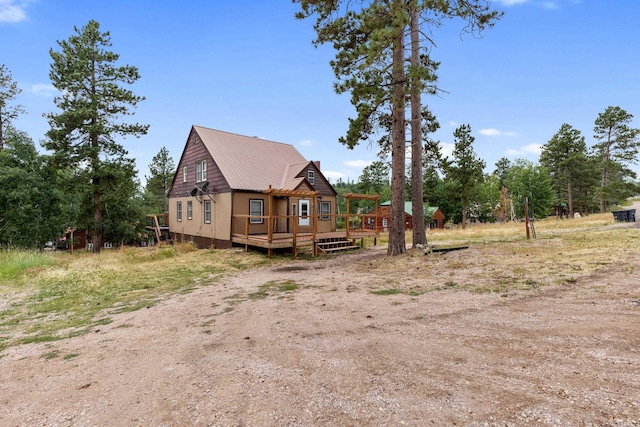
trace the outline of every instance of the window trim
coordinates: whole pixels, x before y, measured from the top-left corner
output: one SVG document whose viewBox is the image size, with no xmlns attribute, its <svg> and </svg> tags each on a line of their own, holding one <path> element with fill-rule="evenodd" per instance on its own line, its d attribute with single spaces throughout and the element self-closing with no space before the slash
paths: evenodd
<svg viewBox="0 0 640 427">
<path fill-rule="evenodd" d="M 331 210 L 331 202 L 329 201 L 320 201 L 319 204 L 319 215 L 320 213 L 319 220 L 325 221 L 330 220 Z M 326 210 L 323 210 L 323 207 L 326 207 Z"/>
<path fill-rule="evenodd" d="M 197 183 L 206 181 L 207 179 L 207 161 L 208 160 L 204 159 L 196 162 L 195 170 L 195 178 Z"/>
<path fill-rule="evenodd" d="M 210 224 L 211 222 L 211 200 L 205 200 L 203 206 L 204 212 L 203 219 L 204 223 Z"/>
<path fill-rule="evenodd" d="M 188 220 L 192 220 L 193 218 L 193 202 L 191 201 L 187 201 L 187 218 Z"/>
<path fill-rule="evenodd" d="M 183 183 L 186 183 L 188 180 L 188 168 L 189 167 L 185 166 L 183 168 Z"/>
<path fill-rule="evenodd" d="M 249 202 L 249 213 L 250 217 L 249 220 L 250 224 L 260 224 L 264 223 L 264 218 L 262 218 L 264 215 L 264 200 L 262 199 L 250 199 Z M 255 218 L 255 216 L 259 216 L 254 214 L 254 212 L 252 208 L 253 203 L 256 203 L 257 201 L 260 205 L 260 218 Z"/>
<path fill-rule="evenodd" d="M 178 222 L 181 222 L 182 220 L 182 201 L 177 201 L 176 208 L 176 217 Z"/>
<path fill-rule="evenodd" d="M 315 171 L 310 169 L 308 170 L 307 171 L 307 179 L 311 185 L 315 185 Z"/>
</svg>

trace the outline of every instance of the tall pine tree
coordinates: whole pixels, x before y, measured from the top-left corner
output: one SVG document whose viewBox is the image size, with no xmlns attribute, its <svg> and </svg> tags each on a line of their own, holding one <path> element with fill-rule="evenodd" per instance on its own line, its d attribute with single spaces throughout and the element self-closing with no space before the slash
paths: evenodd
<svg viewBox="0 0 640 427">
<path fill-rule="evenodd" d="M 636 174 L 628 168 L 629 163 L 637 163 L 637 157 L 640 147 L 640 141 L 638 137 L 640 129 L 629 127 L 634 116 L 621 108 L 609 106 L 605 111 L 599 114 L 594 127 L 594 138 L 598 141 L 594 148 L 601 162 L 601 177 L 599 197 L 599 204 L 600 212 L 604 213 L 612 195 L 625 177 L 635 178 Z"/>
<path fill-rule="evenodd" d="M 370 0 L 357 3 L 346 0 L 293 0 L 301 5 L 301 12 L 297 13 L 297 18 L 316 17 L 315 29 L 317 34 L 314 44 L 331 43 L 336 51 L 336 59 L 330 62 L 337 80 L 335 88 L 338 93 L 350 92 L 352 103 L 356 110 L 356 118 L 350 118 L 346 135 L 339 140 L 350 148 L 373 136 L 377 130 L 390 131 L 392 178 L 391 216 L 388 251 L 389 256 L 406 252 L 404 229 L 405 156 L 407 119 L 405 115 L 408 94 L 417 88 L 423 91 L 433 79 L 433 64 L 429 59 L 429 51 L 434 42 L 428 38 L 429 46 L 419 47 L 423 53 L 419 62 L 407 58 L 404 45 L 411 44 L 410 29 L 411 16 L 426 27 L 420 30 L 424 34 L 429 34 L 429 28 L 439 26 L 445 19 L 460 17 L 467 21 L 466 31 L 478 31 L 492 25 L 500 14 L 489 9 L 489 2 L 484 0 L 466 0 L 427 2 L 412 0 Z M 414 178 L 422 180 L 421 170 Z M 417 150 L 416 158 L 421 157 L 421 150 Z M 415 106 L 420 102 L 414 99 Z"/>
<path fill-rule="evenodd" d="M 543 146 L 540 160 L 541 164 L 549 170 L 556 193 L 560 196 L 560 200 L 567 200 L 568 217 L 572 219 L 574 212 L 574 203 L 573 188 L 575 179 L 580 177 L 581 173 L 585 168 L 587 160 L 587 150 L 584 136 L 581 135 L 580 131 L 565 122 L 556 134 Z"/>
<path fill-rule="evenodd" d="M 167 147 L 162 147 L 158 153 L 153 157 L 152 161 L 149 165 L 150 176 L 146 177 L 145 196 L 150 213 L 161 213 L 168 212 L 168 202 L 167 193 L 171 184 L 175 171 L 175 165 L 173 160 L 170 156 Z"/>
<path fill-rule="evenodd" d="M 111 46 L 110 32 L 101 32 L 99 23 L 91 19 L 83 28 L 74 27 L 76 33 L 67 40 L 59 41 L 60 51 L 49 50 L 52 60 L 50 78 L 54 87 L 61 93 L 53 100 L 61 112 L 47 114 L 51 128 L 47 133 L 48 139 L 43 145 L 54 152 L 55 158 L 62 164 L 86 169 L 91 182 L 93 209 L 93 250 L 99 253 L 103 240 L 103 204 L 102 197 L 106 184 L 102 182 L 106 174 L 102 170 L 105 165 L 121 161 L 127 164 L 126 151 L 116 140 L 116 136 L 140 136 L 147 133 L 148 125 L 124 123 L 121 116 L 132 115 L 131 109 L 145 98 L 133 94 L 125 85 L 131 85 L 140 78 L 137 68 L 132 66 L 116 66 L 119 55 L 107 49 Z"/>
<path fill-rule="evenodd" d="M 475 194 L 479 184 L 483 181 L 483 169 L 486 165 L 484 161 L 478 158 L 473 148 L 473 143 L 475 139 L 471 134 L 471 127 L 468 125 L 461 125 L 455 130 L 454 135 L 455 140 L 453 154 L 452 152 L 453 159 L 445 164 L 446 179 L 455 184 L 456 194 L 462 205 L 462 218 L 461 222 L 463 230 L 466 226 L 468 209 L 472 198 Z"/>
</svg>

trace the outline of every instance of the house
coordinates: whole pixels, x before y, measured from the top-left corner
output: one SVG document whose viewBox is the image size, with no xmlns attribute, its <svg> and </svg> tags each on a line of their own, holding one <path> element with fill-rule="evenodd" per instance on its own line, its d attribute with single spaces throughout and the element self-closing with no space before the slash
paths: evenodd
<svg viewBox="0 0 640 427">
<path fill-rule="evenodd" d="M 430 229 L 444 229 L 445 223 L 445 216 L 443 212 L 437 207 L 425 207 L 425 218 L 429 219 L 428 225 Z"/>
<path fill-rule="evenodd" d="M 169 229 L 174 241 L 191 241 L 199 248 L 213 247 L 228 248 L 234 243 L 265 247 L 269 249 L 291 247 L 295 248 L 302 244 L 315 245 L 318 234 L 336 232 L 336 192 L 320 170 L 320 163 L 306 160 L 292 145 L 196 126 L 192 126 L 174 176 L 169 196 Z"/>
<path fill-rule="evenodd" d="M 388 231 L 390 220 L 391 201 L 381 203 L 376 210 L 369 213 L 366 222 L 370 228 L 374 228 L 377 230 Z M 429 207 L 425 205 L 424 210 L 425 218 L 430 220 L 426 223 L 430 229 L 438 228 L 440 229 L 444 228 L 445 217 L 442 211 L 437 207 Z M 404 206 L 404 218 L 405 230 L 412 230 L 413 226 L 412 207 L 412 201 L 405 201 Z"/>
</svg>

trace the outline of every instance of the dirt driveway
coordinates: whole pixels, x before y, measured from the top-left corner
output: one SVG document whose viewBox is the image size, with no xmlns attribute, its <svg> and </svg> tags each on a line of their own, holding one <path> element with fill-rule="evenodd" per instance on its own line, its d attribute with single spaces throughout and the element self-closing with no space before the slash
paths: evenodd
<svg viewBox="0 0 640 427">
<path fill-rule="evenodd" d="M 455 264 L 488 256 L 480 246 L 436 256 L 408 255 L 406 271 L 385 274 L 385 250 L 373 249 L 312 262 L 302 260 L 243 273 L 187 294 L 175 296 L 152 308 L 113 316 L 114 321 L 86 335 L 47 344 L 32 344 L 7 349 L 0 361 L 0 426 L 452 426 L 640 426 L 640 289 L 639 248 L 630 248 L 631 257 L 597 273 L 564 283 L 502 293 L 476 293 L 457 287 Z M 394 294 L 397 287 L 409 291 Z"/>
</svg>

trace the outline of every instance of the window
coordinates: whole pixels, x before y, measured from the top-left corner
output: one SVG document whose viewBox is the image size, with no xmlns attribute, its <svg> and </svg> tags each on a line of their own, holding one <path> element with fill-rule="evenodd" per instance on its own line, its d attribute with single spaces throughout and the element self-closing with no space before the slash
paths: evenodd
<svg viewBox="0 0 640 427">
<path fill-rule="evenodd" d="M 204 222 L 207 223 L 211 223 L 211 201 L 209 200 L 205 200 L 204 203 Z"/>
<path fill-rule="evenodd" d="M 183 182 L 187 182 L 188 172 L 188 168 L 189 167 L 185 166 L 183 168 Z"/>
<path fill-rule="evenodd" d="M 192 201 L 188 201 L 187 204 L 187 219 L 190 220 L 192 219 L 193 215 L 193 210 Z"/>
<path fill-rule="evenodd" d="M 331 210 L 331 203 L 327 201 L 321 201 L 319 204 L 320 215 L 321 215 L 319 219 L 322 220 L 329 220 L 330 218 Z"/>
<path fill-rule="evenodd" d="M 250 223 L 255 224 L 264 222 L 263 217 L 262 219 L 263 213 L 263 200 L 259 199 L 250 200 Z"/>
<path fill-rule="evenodd" d="M 183 202 L 179 201 L 177 203 L 177 221 L 182 221 L 182 203 Z"/>
<path fill-rule="evenodd" d="M 201 182 L 206 181 L 207 177 L 207 160 L 203 160 L 196 163 L 196 182 Z"/>
<path fill-rule="evenodd" d="M 308 170 L 307 173 L 307 178 L 310 184 L 313 185 L 315 184 L 315 172 L 312 170 Z"/>
</svg>

